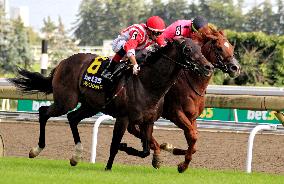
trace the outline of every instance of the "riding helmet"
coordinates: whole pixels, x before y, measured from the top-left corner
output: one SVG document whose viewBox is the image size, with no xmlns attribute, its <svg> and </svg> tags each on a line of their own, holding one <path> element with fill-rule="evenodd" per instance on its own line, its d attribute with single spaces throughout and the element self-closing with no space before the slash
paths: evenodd
<svg viewBox="0 0 284 184">
<path fill-rule="evenodd" d="M 146 24 L 147 28 L 151 30 L 152 31 L 159 32 L 163 32 L 165 29 L 165 24 L 162 18 L 158 16 L 153 16 L 149 18 L 148 18 L 146 22 Z"/>
<path fill-rule="evenodd" d="M 198 30 L 203 27 L 207 25 L 208 25 L 208 23 L 207 19 L 201 16 L 198 16 L 194 18 L 192 22 L 193 27 L 197 30 Z"/>
</svg>

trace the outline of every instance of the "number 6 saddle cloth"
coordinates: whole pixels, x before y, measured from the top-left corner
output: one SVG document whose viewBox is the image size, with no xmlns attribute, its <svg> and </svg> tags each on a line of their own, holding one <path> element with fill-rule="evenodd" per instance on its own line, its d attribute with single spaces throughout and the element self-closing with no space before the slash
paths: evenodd
<svg viewBox="0 0 284 184">
<path fill-rule="evenodd" d="M 94 59 L 87 68 L 82 77 L 81 84 L 79 84 L 83 87 L 89 88 L 95 90 L 103 90 L 104 86 L 105 85 L 109 86 L 109 81 L 105 80 L 101 76 L 101 74 L 106 66 L 109 64 L 110 60 L 110 58 L 109 57 L 105 57 L 99 56 L 95 58 Z M 119 80 L 124 72 L 125 71 L 131 68 L 129 62 L 121 62 L 116 65 L 113 73 L 114 83 Z"/>
</svg>

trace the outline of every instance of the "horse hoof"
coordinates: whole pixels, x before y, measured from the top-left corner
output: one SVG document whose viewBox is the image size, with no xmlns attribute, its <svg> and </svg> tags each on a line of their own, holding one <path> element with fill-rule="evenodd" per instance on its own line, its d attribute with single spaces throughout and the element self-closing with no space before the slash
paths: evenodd
<svg viewBox="0 0 284 184">
<path fill-rule="evenodd" d="M 153 153 L 152 165 L 155 169 L 159 169 L 161 167 L 162 163 L 160 156 L 157 154 L 158 155 L 154 154 Z"/>
<path fill-rule="evenodd" d="M 29 158 L 35 158 L 37 155 L 36 156 L 32 150 L 29 152 Z"/>
<path fill-rule="evenodd" d="M 183 173 L 188 167 L 189 166 L 183 163 L 180 163 L 178 166 L 178 171 L 179 173 Z"/>
<path fill-rule="evenodd" d="M 75 166 L 79 163 L 77 161 L 72 158 L 70 160 L 70 164 L 71 166 Z"/>
</svg>

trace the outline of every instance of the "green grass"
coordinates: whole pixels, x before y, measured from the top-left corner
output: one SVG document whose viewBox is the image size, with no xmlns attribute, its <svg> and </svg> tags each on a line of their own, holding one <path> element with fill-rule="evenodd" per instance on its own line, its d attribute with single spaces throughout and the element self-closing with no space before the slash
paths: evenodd
<svg viewBox="0 0 284 184">
<path fill-rule="evenodd" d="M 137 166 L 130 166 L 114 164 L 112 171 L 104 171 L 105 164 L 98 163 L 94 164 L 88 163 L 79 163 L 79 165 L 75 167 L 71 167 L 68 161 L 64 160 L 50 160 L 36 159 L 20 158 L 4 157 L 0 159 L 0 184 L 33 183 L 37 184 L 44 183 L 51 184 L 56 183 L 60 184 L 71 183 L 86 184 L 84 183 L 109 184 L 120 184 L 124 183 L 131 184 L 168 184 L 180 184 L 184 183 L 191 184 L 226 184 L 237 183 L 242 184 L 247 183 L 266 184 L 283 183 L 284 179 L 284 175 L 278 175 L 258 173 L 248 174 L 243 172 L 225 171 L 216 171 L 201 169 L 188 169 L 185 173 L 181 174 L 178 173 L 175 167 L 167 167 L 156 170 L 151 167 Z"/>
</svg>

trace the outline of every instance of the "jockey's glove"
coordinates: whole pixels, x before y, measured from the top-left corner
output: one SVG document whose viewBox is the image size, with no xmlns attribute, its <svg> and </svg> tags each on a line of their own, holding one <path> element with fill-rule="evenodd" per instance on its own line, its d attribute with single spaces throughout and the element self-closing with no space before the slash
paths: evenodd
<svg viewBox="0 0 284 184">
<path fill-rule="evenodd" d="M 133 67 L 133 74 L 137 75 L 140 70 L 140 68 L 138 64 L 135 64 Z"/>
</svg>

